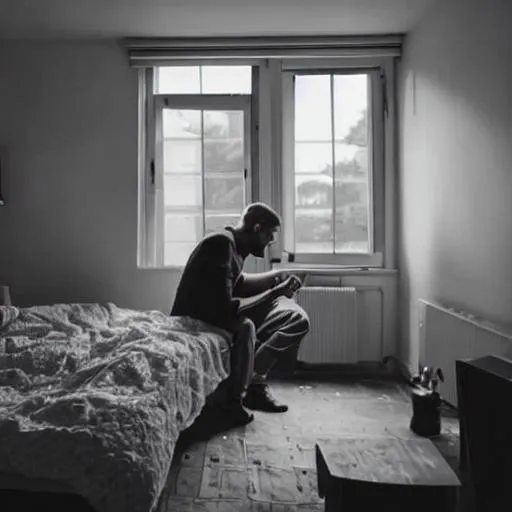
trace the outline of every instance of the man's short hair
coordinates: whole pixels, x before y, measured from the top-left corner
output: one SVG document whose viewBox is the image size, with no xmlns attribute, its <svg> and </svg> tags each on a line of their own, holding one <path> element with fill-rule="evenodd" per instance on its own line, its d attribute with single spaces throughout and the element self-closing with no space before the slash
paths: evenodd
<svg viewBox="0 0 512 512">
<path fill-rule="evenodd" d="M 240 223 L 245 228 L 252 229 L 256 224 L 260 224 L 263 229 L 270 229 L 279 227 L 281 224 L 281 219 L 277 212 L 269 206 L 261 202 L 257 202 L 248 205 L 242 213 Z"/>
</svg>

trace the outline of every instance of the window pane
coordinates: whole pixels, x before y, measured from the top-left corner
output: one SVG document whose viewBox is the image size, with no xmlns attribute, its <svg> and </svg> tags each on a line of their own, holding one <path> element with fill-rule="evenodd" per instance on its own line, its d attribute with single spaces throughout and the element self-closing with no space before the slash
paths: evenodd
<svg viewBox="0 0 512 512">
<path fill-rule="evenodd" d="M 243 142 L 244 130 L 244 113 L 241 111 L 204 111 L 204 118 L 205 120 L 204 125 L 205 139 L 204 143 L 205 159 L 205 172 L 236 172 L 241 175 L 244 169 L 244 146 Z"/>
<path fill-rule="evenodd" d="M 216 231 L 222 230 L 226 226 L 232 226 L 236 224 L 240 216 L 241 212 L 236 214 L 218 213 L 215 214 L 211 213 L 206 213 L 206 234 Z"/>
<path fill-rule="evenodd" d="M 330 141 L 325 143 L 321 142 L 295 142 L 295 173 L 310 173 L 314 172 L 319 173 L 325 173 L 332 176 L 332 163 L 333 157 L 332 148 L 332 144 Z"/>
<path fill-rule="evenodd" d="M 368 252 L 370 247 L 368 224 L 369 198 L 368 139 L 368 75 L 338 75 L 334 77 L 335 136 L 338 142 L 335 147 L 335 179 L 336 225 L 335 230 L 336 252 Z"/>
<path fill-rule="evenodd" d="M 190 255 L 196 244 L 191 242 L 166 242 L 164 245 L 164 265 L 173 266 L 171 265 L 181 266 L 185 265 Z"/>
<path fill-rule="evenodd" d="M 201 158 L 201 140 L 186 140 L 164 139 L 164 172 L 169 173 L 193 173 L 200 174 L 202 165 Z"/>
<path fill-rule="evenodd" d="M 251 80 L 252 71 L 250 66 L 201 66 L 202 76 L 202 94 L 251 94 L 252 87 Z"/>
<path fill-rule="evenodd" d="M 202 236 L 203 229 L 202 210 L 195 213 L 185 213 L 167 210 L 165 214 L 165 233 L 164 242 L 197 242 Z"/>
<path fill-rule="evenodd" d="M 368 103 L 368 77 L 365 73 L 360 75 L 335 75 L 333 84 L 334 88 L 333 94 L 334 98 L 334 114 L 335 136 L 336 140 L 345 140 L 346 143 L 367 146 L 366 127 L 367 125 L 366 118 Z"/>
<path fill-rule="evenodd" d="M 215 110 L 204 110 L 204 133 L 205 139 L 239 139 L 243 137 L 244 129 L 244 115 L 243 111 Z"/>
<path fill-rule="evenodd" d="M 295 236 L 296 252 L 301 253 L 333 253 L 333 227 L 332 208 L 309 208 L 297 207 L 295 213 Z"/>
<path fill-rule="evenodd" d="M 336 253 L 347 252 L 354 253 L 361 252 L 365 253 L 369 252 L 368 219 L 368 210 L 364 205 L 358 204 L 352 204 L 342 208 L 337 208 L 336 219 Z"/>
<path fill-rule="evenodd" d="M 368 150 L 369 142 L 368 121 L 369 81 L 367 74 L 354 75 L 315 75 L 295 77 L 295 201 L 296 208 L 295 247 L 296 252 L 332 253 L 351 252 L 369 252 L 370 236 L 368 227 L 369 201 L 369 166 Z"/>
<path fill-rule="evenodd" d="M 205 175 L 205 208 L 209 210 L 216 210 L 234 212 L 241 212 L 244 206 L 244 181 L 241 174 L 237 176 L 215 175 Z"/>
<path fill-rule="evenodd" d="M 318 75 L 300 76 L 295 76 L 295 141 L 330 141 L 332 137 L 331 102 L 330 75 Z"/>
<path fill-rule="evenodd" d="M 299 253 L 333 253 L 333 199 L 332 195 L 333 185 L 332 171 L 333 151 L 331 93 L 331 75 L 295 76 L 295 243 L 295 250 Z"/>
<path fill-rule="evenodd" d="M 311 173 L 305 174 L 297 175 L 295 180 L 296 200 L 297 208 L 304 208 L 308 207 L 317 208 L 329 208 L 332 213 L 333 201 L 332 192 L 333 184 L 332 176 L 324 174 Z"/>
<path fill-rule="evenodd" d="M 155 94 L 251 94 L 252 90 L 252 71 L 251 66 L 164 66 L 155 68 Z"/>
<path fill-rule="evenodd" d="M 155 94 L 196 94 L 200 93 L 200 79 L 199 66 L 169 66 L 167 67 L 159 67 L 155 68 Z"/>
<path fill-rule="evenodd" d="M 202 186 L 201 175 L 192 175 L 188 176 L 184 175 L 180 175 L 164 174 L 164 202 L 165 206 L 194 207 L 198 207 L 202 208 Z"/>
<path fill-rule="evenodd" d="M 168 138 L 187 139 L 199 139 L 201 136 L 201 111 L 197 110 L 165 109 L 163 111 L 163 136 L 166 140 Z"/>
<path fill-rule="evenodd" d="M 202 238 L 204 228 L 207 233 L 236 223 L 245 205 L 245 151 L 244 112 L 240 110 L 193 110 L 165 109 L 163 154 L 164 162 L 164 199 L 165 211 L 163 241 L 165 254 L 164 259 L 166 265 L 183 265 L 189 253 L 197 242 Z"/>
<path fill-rule="evenodd" d="M 243 140 L 239 139 L 227 140 L 205 140 L 204 148 L 205 168 L 205 173 L 214 172 L 231 172 L 241 174 L 243 173 L 244 167 Z"/>
</svg>

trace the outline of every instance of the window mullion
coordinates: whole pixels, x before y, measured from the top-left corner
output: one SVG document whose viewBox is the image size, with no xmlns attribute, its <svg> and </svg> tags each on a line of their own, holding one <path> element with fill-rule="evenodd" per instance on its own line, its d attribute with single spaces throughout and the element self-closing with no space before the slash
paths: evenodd
<svg viewBox="0 0 512 512">
<path fill-rule="evenodd" d="M 282 153 L 281 168 L 280 207 L 283 218 L 284 228 L 280 236 L 282 239 L 281 250 L 292 252 L 296 252 L 296 231 L 295 175 L 295 76 L 290 73 L 282 73 Z"/>
<path fill-rule="evenodd" d="M 330 74 L 330 95 L 331 117 L 331 134 L 332 168 L 332 212 L 333 254 L 337 253 L 336 252 L 336 191 L 335 168 L 335 126 L 334 103 L 334 75 Z"/>
<path fill-rule="evenodd" d="M 375 252 L 375 240 L 376 236 L 375 225 L 375 215 L 376 211 L 375 204 L 379 191 L 376 185 L 377 178 L 376 173 L 376 168 L 378 148 L 379 144 L 378 137 L 375 127 L 376 114 L 380 115 L 380 108 L 376 108 L 376 87 L 375 74 L 369 74 L 368 93 L 369 97 L 367 113 L 367 132 L 368 170 L 368 193 L 369 197 L 368 204 L 368 234 L 370 235 L 369 248 L 369 252 Z M 381 170 L 379 165 L 379 171 Z"/>
<path fill-rule="evenodd" d="M 202 235 L 206 234 L 206 211 L 205 200 L 206 196 L 205 169 L 205 155 L 204 146 L 205 148 L 204 139 L 204 122 L 205 110 L 201 110 L 201 120 L 200 124 L 201 128 L 201 178 L 202 196 L 201 200 L 202 210 L 202 226 L 203 230 Z"/>
<path fill-rule="evenodd" d="M 139 125 L 138 140 L 139 144 L 138 161 L 138 182 L 139 186 L 138 197 L 138 251 L 137 262 L 138 266 L 150 266 L 153 262 L 150 257 L 150 245 L 151 241 L 149 231 L 149 224 L 151 203 L 149 174 L 152 155 L 151 146 L 151 135 L 153 127 L 152 120 L 152 95 L 149 86 L 152 79 L 152 69 L 144 69 L 139 71 L 139 109 L 138 113 Z"/>
<path fill-rule="evenodd" d="M 252 136 L 253 134 L 251 130 L 251 107 L 249 102 L 243 112 L 243 144 L 244 166 L 243 175 L 244 207 L 248 205 L 253 199 L 252 178 L 253 174 L 252 157 Z"/>
<path fill-rule="evenodd" d="M 147 199 L 146 212 L 146 231 L 147 251 L 146 258 L 150 265 L 157 265 L 157 255 L 156 251 L 158 234 L 156 231 L 156 197 L 154 180 L 153 178 L 154 174 L 156 143 L 156 132 L 155 119 L 156 115 L 155 106 L 155 100 L 153 94 L 153 86 L 154 74 L 152 70 L 146 75 L 147 79 L 146 87 L 147 95 L 147 119 L 148 127 L 146 145 L 148 152 L 145 171 L 146 195 Z"/>
<path fill-rule="evenodd" d="M 155 101 L 154 112 L 154 137 L 153 142 L 154 152 L 154 156 L 151 163 L 151 176 L 153 196 L 154 212 L 154 219 L 153 223 L 155 231 L 153 236 L 155 251 L 154 257 L 156 266 L 160 267 L 164 265 L 164 236 L 165 216 L 164 177 L 163 154 L 163 118 L 164 102 L 160 101 Z"/>
</svg>

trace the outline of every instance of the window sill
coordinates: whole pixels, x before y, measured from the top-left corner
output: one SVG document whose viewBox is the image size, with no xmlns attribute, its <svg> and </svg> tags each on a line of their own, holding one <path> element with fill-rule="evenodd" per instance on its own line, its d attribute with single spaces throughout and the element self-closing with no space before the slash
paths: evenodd
<svg viewBox="0 0 512 512">
<path fill-rule="evenodd" d="M 387 276 L 396 275 L 399 273 L 398 269 L 393 269 L 373 267 L 338 265 L 307 264 L 305 263 L 274 263 L 272 265 L 272 269 L 279 270 L 295 270 L 305 272 L 317 276 L 337 276 L 344 275 Z"/>
<path fill-rule="evenodd" d="M 272 270 L 293 270 L 305 272 L 317 276 L 338 276 L 342 275 L 387 276 L 396 275 L 399 273 L 398 269 L 393 269 L 373 267 L 338 265 L 330 265 L 298 263 L 272 263 Z M 180 273 L 184 271 L 184 266 L 138 266 L 136 269 L 146 271 L 154 271 Z"/>
</svg>

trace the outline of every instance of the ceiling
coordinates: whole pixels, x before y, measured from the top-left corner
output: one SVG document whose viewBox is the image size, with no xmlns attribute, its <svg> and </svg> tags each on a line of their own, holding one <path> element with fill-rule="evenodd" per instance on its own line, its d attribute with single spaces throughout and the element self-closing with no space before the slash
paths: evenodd
<svg viewBox="0 0 512 512">
<path fill-rule="evenodd" d="M 425 11 L 435 0 L 0 0 L 0 38 L 45 39 L 143 37 L 230 36 L 255 35 L 337 35 L 406 33 L 413 27 Z"/>
</svg>

